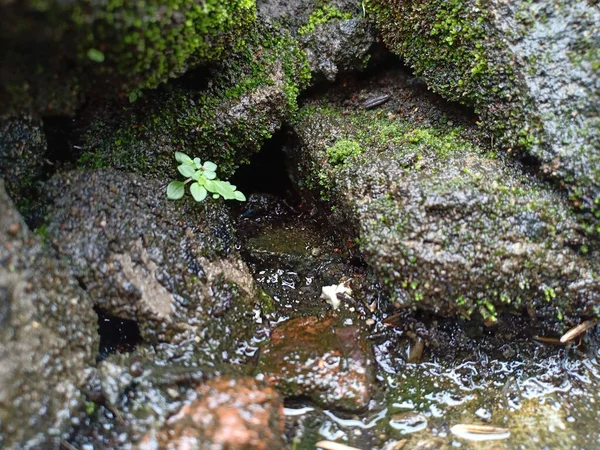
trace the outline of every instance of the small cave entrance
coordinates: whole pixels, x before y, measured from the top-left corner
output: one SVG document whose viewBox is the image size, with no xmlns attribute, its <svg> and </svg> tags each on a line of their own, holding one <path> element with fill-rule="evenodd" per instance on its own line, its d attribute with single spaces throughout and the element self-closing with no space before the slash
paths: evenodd
<svg viewBox="0 0 600 450">
<path fill-rule="evenodd" d="M 105 359 L 110 355 L 116 353 L 128 353 L 132 352 L 143 342 L 137 321 L 133 320 L 123 319 L 111 316 L 99 309 L 95 308 L 98 318 L 98 330 L 100 337 L 100 345 L 97 360 L 101 361 Z"/>
<path fill-rule="evenodd" d="M 287 153 L 289 149 L 290 135 L 291 131 L 285 126 L 279 130 L 265 143 L 260 151 L 251 157 L 250 164 L 241 166 L 230 181 L 242 192 L 248 197 L 252 194 L 270 194 L 281 198 L 292 204 L 300 202 L 300 196 L 289 173 Z"/>
</svg>

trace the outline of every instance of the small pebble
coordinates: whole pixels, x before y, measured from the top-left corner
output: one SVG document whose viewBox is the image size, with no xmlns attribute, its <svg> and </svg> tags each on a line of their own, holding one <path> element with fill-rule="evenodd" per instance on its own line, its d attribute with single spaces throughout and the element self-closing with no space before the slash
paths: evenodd
<svg viewBox="0 0 600 450">
<path fill-rule="evenodd" d="M 20 225 L 18 221 L 10 225 L 7 231 L 8 231 L 8 233 L 12 235 L 16 235 L 18 232 L 20 228 Z"/>
</svg>

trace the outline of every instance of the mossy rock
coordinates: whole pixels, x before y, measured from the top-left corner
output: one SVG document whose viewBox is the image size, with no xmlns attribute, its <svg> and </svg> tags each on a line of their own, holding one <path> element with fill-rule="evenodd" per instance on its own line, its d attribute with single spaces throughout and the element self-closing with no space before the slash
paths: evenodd
<svg viewBox="0 0 600 450">
<path fill-rule="evenodd" d="M 254 0 L 182 0 L 134 2 L 85 0 L 64 2 L 31 0 L 20 2 L 3 2 L 0 6 L 0 53 L 2 57 L 0 68 L 0 96 L 1 112 L 38 112 L 48 114 L 70 114 L 81 104 L 85 97 L 113 97 L 121 95 L 135 95 L 142 89 L 155 87 L 172 77 L 178 76 L 195 65 L 218 59 L 233 48 L 257 17 Z"/>
<path fill-rule="evenodd" d="M 297 109 L 296 99 L 300 90 L 305 87 L 310 76 L 305 57 L 289 33 L 271 26 L 257 25 L 252 34 L 247 37 L 239 50 L 213 70 L 214 75 L 206 82 L 208 89 L 200 91 L 180 85 L 147 94 L 134 103 L 118 109 L 108 109 L 96 114 L 84 135 L 84 153 L 79 163 L 84 167 L 111 167 L 142 173 L 146 175 L 176 176 L 173 151 L 181 151 L 204 160 L 209 159 L 218 164 L 218 175 L 222 178 L 229 177 L 239 165 L 248 162 L 251 155 L 280 127 L 284 120 L 290 120 Z"/>
<path fill-rule="evenodd" d="M 535 157 L 540 163 L 540 174 L 553 180 L 568 191 L 572 206 L 584 213 L 581 217 L 590 234 L 599 232 L 600 174 L 597 163 L 600 157 L 600 141 L 596 138 L 600 133 L 600 62 L 598 50 L 600 46 L 600 11 L 595 4 L 584 1 L 503 2 L 492 0 L 410 1 L 368 0 L 368 8 L 389 48 L 401 56 L 430 87 L 448 99 L 472 106 L 481 116 L 483 125 L 495 135 L 495 142 L 502 151 L 524 151 Z"/>
<path fill-rule="evenodd" d="M 413 120 L 395 113 L 406 98 L 398 80 L 387 77 L 391 99 L 381 111 L 349 109 L 333 98 L 308 103 L 301 111 L 297 126 L 298 146 L 292 154 L 297 158 L 299 181 L 332 208 L 332 222 L 358 240 L 365 259 L 391 298 L 405 307 L 427 310 L 445 316 L 480 316 L 491 324 L 501 312 L 526 312 L 541 322 L 543 326 L 558 331 L 584 317 L 597 317 L 600 281 L 595 243 L 587 238 L 563 198 L 532 177 L 507 163 L 481 144 L 477 130 L 469 125 L 421 113 Z M 339 148 L 354 148 L 343 161 L 339 157 Z"/>
</svg>

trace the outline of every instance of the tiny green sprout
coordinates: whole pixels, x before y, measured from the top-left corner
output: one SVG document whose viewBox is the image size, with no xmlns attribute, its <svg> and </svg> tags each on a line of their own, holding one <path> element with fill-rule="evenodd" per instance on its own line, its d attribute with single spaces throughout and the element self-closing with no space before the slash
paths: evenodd
<svg viewBox="0 0 600 450">
<path fill-rule="evenodd" d="M 209 192 L 215 200 L 221 197 L 227 200 L 232 200 L 245 201 L 246 198 L 242 192 L 236 190 L 236 186 L 227 181 L 222 181 L 218 179 L 216 174 L 217 166 L 215 163 L 208 161 L 202 162 L 199 157 L 193 159 L 181 152 L 175 152 L 175 158 L 180 164 L 176 169 L 187 179 L 184 181 L 172 181 L 167 187 L 167 198 L 173 200 L 179 200 L 184 196 L 186 184 L 191 183 L 189 189 L 192 196 L 196 202 L 202 202 L 207 196 Z"/>
</svg>

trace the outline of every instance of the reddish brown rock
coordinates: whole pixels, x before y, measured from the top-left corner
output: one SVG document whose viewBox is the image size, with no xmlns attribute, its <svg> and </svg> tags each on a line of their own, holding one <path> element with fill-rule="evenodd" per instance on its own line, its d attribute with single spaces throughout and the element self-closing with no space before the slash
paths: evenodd
<svg viewBox="0 0 600 450">
<path fill-rule="evenodd" d="M 360 327 L 344 321 L 331 314 L 325 318 L 311 317 L 293 319 L 284 323 L 273 331 L 269 345 L 263 349 L 259 363 L 259 371 L 288 397 L 307 396 L 322 406 L 354 411 L 365 409 L 372 395 L 373 371 L 371 353 L 364 334 Z"/>
<path fill-rule="evenodd" d="M 201 449 L 220 450 L 254 449 L 261 450 L 284 449 L 283 437 L 284 426 L 283 405 L 281 397 L 273 388 L 261 386 L 252 378 L 235 379 L 227 378 L 217 378 L 198 388 L 198 399 L 186 405 L 175 415 L 170 418 L 157 436 L 158 448 L 168 450 L 197 450 Z"/>
</svg>

